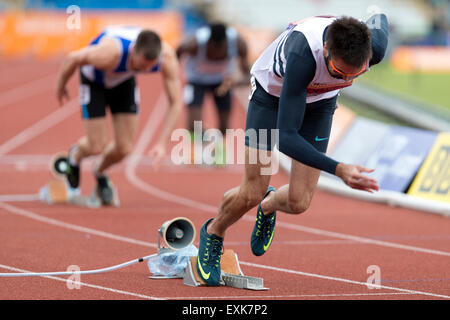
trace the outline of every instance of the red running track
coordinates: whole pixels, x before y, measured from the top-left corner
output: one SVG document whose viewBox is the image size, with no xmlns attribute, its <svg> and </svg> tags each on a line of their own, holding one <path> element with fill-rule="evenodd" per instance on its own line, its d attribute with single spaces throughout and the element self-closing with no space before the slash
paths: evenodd
<svg viewBox="0 0 450 320">
<path fill-rule="evenodd" d="M 88 209 L 63 205 L 49 205 L 36 201 L 14 201 L 13 195 L 34 195 L 49 181 L 48 161 L 54 153 L 67 149 L 83 132 L 77 100 L 77 80 L 71 80 L 70 90 L 73 101 L 61 109 L 57 105 L 53 89 L 60 61 L 42 61 L 23 60 L 0 62 L 0 190 L 0 272 L 28 272 L 65 271 L 70 265 L 78 265 L 82 270 L 103 268 L 155 253 L 157 244 L 157 230 L 164 221 L 181 216 L 190 218 L 198 229 L 194 244 L 198 246 L 198 231 L 205 220 L 214 216 L 223 193 L 240 183 L 243 171 L 240 165 L 221 167 L 176 166 L 166 159 L 157 173 L 152 169 L 145 155 L 157 133 L 166 104 L 159 75 L 139 77 L 142 101 L 139 132 L 133 156 L 111 170 L 111 176 L 119 191 L 121 206 L 117 208 Z M 204 287 L 194 288 L 183 285 L 182 280 L 152 280 L 147 265 L 142 262 L 113 272 L 81 276 L 82 286 L 78 289 L 69 289 L 65 277 L 42 277 L 0 278 L 0 299 L 283 299 L 337 299 L 341 300 L 370 299 L 450 299 L 450 220 L 437 215 L 349 199 L 318 190 L 309 210 L 300 216 L 279 214 L 274 241 L 270 251 L 262 257 L 252 256 L 249 241 L 255 215 L 254 209 L 228 230 L 224 246 L 237 252 L 244 274 L 263 278 L 268 291 L 250 291 L 224 287 L 212 288 Z M 83 193 L 90 193 L 94 185 L 92 174 L 92 160 L 87 160 L 82 171 Z M 245 126 L 245 110 L 236 99 L 231 122 L 235 129 Z M 379 268 L 381 279 L 380 288 L 367 288 L 371 265 Z M 213 106 L 209 100 L 205 112 L 206 122 L 211 128 L 215 123 Z M 271 184 L 278 187 L 288 182 L 288 176 L 282 171 L 273 177 Z"/>
</svg>

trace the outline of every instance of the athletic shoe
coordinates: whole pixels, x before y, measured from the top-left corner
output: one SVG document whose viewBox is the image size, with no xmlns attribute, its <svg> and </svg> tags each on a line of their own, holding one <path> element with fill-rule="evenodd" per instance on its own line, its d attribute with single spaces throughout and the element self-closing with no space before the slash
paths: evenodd
<svg viewBox="0 0 450 320">
<path fill-rule="evenodd" d="M 97 187 L 96 189 L 98 197 L 101 199 L 103 205 L 111 205 L 113 200 L 114 193 L 113 188 L 111 183 L 106 175 L 102 174 L 103 175 L 96 176 L 97 183 Z"/>
<path fill-rule="evenodd" d="M 275 211 L 269 214 L 264 215 L 261 208 L 261 204 L 259 204 L 257 211 L 256 222 L 251 235 L 251 248 L 254 255 L 259 256 L 263 255 L 267 251 L 271 244 L 273 239 L 275 229 L 276 217 L 276 213 Z M 276 190 L 270 185 L 264 197 L 264 198 L 272 191 Z"/>
<path fill-rule="evenodd" d="M 74 145 L 69 151 L 69 155 L 67 161 L 68 165 L 65 173 L 66 177 L 67 180 L 71 188 L 76 189 L 79 187 L 80 183 L 80 165 L 75 165 L 71 163 L 70 159 L 71 159 L 70 155 L 73 151 L 75 147 Z"/>
<path fill-rule="evenodd" d="M 215 160 L 215 165 L 218 166 L 224 166 L 227 164 L 226 161 L 226 155 L 225 144 L 223 143 L 218 143 L 215 148 L 215 152 L 214 156 Z"/>
<path fill-rule="evenodd" d="M 198 252 L 197 263 L 197 270 L 200 277 L 208 286 L 218 286 L 220 281 L 221 270 L 220 261 L 222 253 L 223 247 L 223 238 L 212 234 L 213 235 L 208 234 L 207 230 L 207 226 L 213 219 L 211 218 L 203 225 L 200 231 L 200 240 Z"/>
</svg>

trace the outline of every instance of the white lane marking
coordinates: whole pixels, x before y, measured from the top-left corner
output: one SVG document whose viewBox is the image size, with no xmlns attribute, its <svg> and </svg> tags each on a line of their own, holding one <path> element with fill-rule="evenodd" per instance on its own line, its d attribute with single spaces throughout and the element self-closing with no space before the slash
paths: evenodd
<svg viewBox="0 0 450 320">
<path fill-rule="evenodd" d="M 443 251 L 412 246 L 395 243 L 351 235 L 328 231 L 294 224 L 284 222 L 280 221 L 279 223 L 277 220 L 277 226 L 281 226 L 285 228 L 293 230 L 300 231 L 307 233 L 336 238 L 370 244 L 399 249 L 430 254 L 445 256 L 450 256 L 450 252 Z"/>
<path fill-rule="evenodd" d="M 304 276 L 313 277 L 322 279 L 327 280 L 337 281 L 351 284 L 367 286 L 367 282 L 363 282 L 341 278 L 310 273 L 298 271 L 282 268 L 251 263 L 245 262 L 240 261 L 240 264 L 252 267 L 260 268 L 268 270 L 282 272 Z M 381 285 L 377 285 L 377 288 L 398 291 L 413 294 L 430 296 L 448 299 L 450 299 L 450 296 L 420 291 L 399 288 Z"/>
<path fill-rule="evenodd" d="M 112 288 L 96 285 L 83 282 L 80 281 L 79 284 L 83 286 L 92 288 L 106 291 L 118 294 L 126 295 L 144 299 L 153 300 L 164 300 L 164 298 L 160 298 L 131 292 Z M 0 263 L 0 268 L 16 272 L 28 273 L 33 271 L 31 271 L 17 268 L 1 264 Z M 40 278 L 45 278 L 68 283 L 67 282 L 67 279 L 61 278 L 62 277 L 48 276 L 43 276 Z"/>
<path fill-rule="evenodd" d="M 242 299 L 240 300 L 249 299 L 278 299 L 309 298 L 313 298 L 336 297 L 342 297 L 375 296 L 398 295 L 411 295 L 411 293 L 395 292 L 389 293 L 358 293 L 348 294 L 344 293 L 328 294 L 310 294 L 288 295 L 266 295 L 244 296 L 246 295 L 240 296 L 203 296 L 195 297 L 191 296 L 187 297 L 165 297 L 161 298 L 169 300 L 173 299 L 188 300 L 193 300 L 228 299 Z"/>
<path fill-rule="evenodd" d="M 56 110 L 26 129 L 22 131 L 7 141 L 0 145 L 0 156 L 7 153 L 21 145 L 29 141 L 38 135 L 46 131 L 53 126 L 59 124 L 63 120 L 79 110 L 78 105 L 78 99 L 72 99 L 71 101 Z"/>
<path fill-rule="evenodd" d="M 39 195 L 37 194 L 11 194 L 7 195 L 0 195 L 0 202 L 19 202 L 38 201 L 39 199 Z"/>
<path fill-rule="evenodd" d="M 217 208 L 213 206 L 179 196 L 162 190 L 147 183 L 138 177 L 136 173 L 136 168 L 147 147 L 164 116 L 167 106 L 165 102 L 164 95 L 161 94 L 145 125 L 133 151 L 126 161 L 125 175 L 132 185 L 145 192 L 153 195 L 162 199 L 182 205 L 191 207 L 209 212 L 216 212 Z"/>
<path fill-rule="evenodd" d="M 94 235 L 101 237 L 120 241 L 133 244 L 140 245 L 148 247 L 157 248 L 157 245 L 155 244 L 126 237 L 117 235 L 110 233 L 76 225 L 74 224 L 64 222 L 54 219 L 42 216 L 35 213 L 31 211 L 16 207 L 9 204 L 0 202 L 0 207 L 8 211 L 21 216 L 45 223 L 67 229 L 89 234 Z"/>
<path fill-rule="evenodd" d="M 0 108 L 4 107 L 33 96 L 44 92 L 50 90 L 49 83 L 55 82 L 57 74 L 52 74 L 44 77 L 41 77 L 36 80 L 31 81 L 11 89 L 5 91 L 0 93 Z M 34 106 L 27 106 L 30 107 L 36 107 Z"/>
</svg>

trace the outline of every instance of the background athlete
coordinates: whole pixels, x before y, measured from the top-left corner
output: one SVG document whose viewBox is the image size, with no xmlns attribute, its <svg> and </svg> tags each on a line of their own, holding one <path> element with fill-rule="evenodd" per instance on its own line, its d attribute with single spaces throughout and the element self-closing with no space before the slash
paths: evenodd
<svg viewBox="0 0 450 320">
<path fill-rule="evenodd" d="M 169 101 L 169 106 L 162 131 L 158 141 L 150 152 L 156 167 L 161 157 L 165 154 L 170 135 L 176 124 L 182 107 L 180 73 L 178 60 L 175 51 L 154 32 L 136 27 L 116 27 L 112 26 L 107 28 L 85 48 L 72 52 L 65 58 L 58 76 L 56 92 L 58 100 L 61 105 L 68 96 L 66 84 L 77 69 L 80 69 L 80 96 L 82 107 L 82 115 L 85 131 L 85 135 L 81 138 L 70 148 L 69 155 L 70 168 L 67 173 L 68 184 L 73 190 L 78 191 L 80 183 L 80 166 L 82 159 L 89 156 L 102 154 L 95 166 L 94 172 L 97 182 L 97 191 L 99 196 L 104 204 L 111 204 L 113 197 L 113 190 L 110 182 L 105 174 L 105 170 L 119 162 L 131 152 L 138 124 L 139 94 L 136 84 L 135 75 L 139 73 L 154 72 L 161 72 L 164 85 Z M 109 106 L 113 122 L 114 140 L 108 143 L 108 130 L 106 116 L 106 106 Z"/>
<path fill-rule="evenodd" d="M 273 240 L 277 210 L 297 215 L 308 209 L 314 193 L 321 170 L 336 175 L 352 188 L 372 192 L 379 189 L 377 181 L 362 173 L 374 171 L 357 165 L 339 163 L 325 155 L 338 93 L 340 89 L 351 85 L 353 80 L 383 59 L 388 42 L 388 23 L 385 14 L 378 14 L 365 23 L 350 17 L 312 17 L 291 24 L 260 56 L 251 68 L 253 87 L 247 115 L 246 129 L 268 129 L 267 138 L 262 140 L 246 138 L 245 152 L 248 160 L 250 150 L 261 149 L 270 152 L 276 142 L 280 151 L 292 158 L 292 163 L 289 183 L 276 190 L 269 185 L 271 175 L 263 175 L 261 170 L 271 165 L 251 164 L 246 160 L 245 173 L 241 185 L 225 193 L 216 217 L 207 221 L 201 228 L 197 268 L 199 274 L 208 285 L 218 285 L 220 276 L 220 258 L 226 229 L 259 203 L 255 225 L 251 237 L 251 250 L 257 256 L 264 254 Z M 272 131 L 279 134 L 278 142 L 271 136 Z"/>
<path fill-rule="evenodd" d="M 177 54 L 179 58 L 185 57 L 185 76 L 188 82 L 184 89 L 184 99 L 188 107 L 187 126 L 188 130 L 194 132 L 194 121 L 202 121 L 202 107 L 206 92 L 212 94 L 217 109 L 218 119 L 218 128 L 224 137 L 229 124 L 232 105 L 232 87 L 243 84 L 248 85 L 250 67 L 247 56 L 247 44 L 234 28 L 228 27 L 222 23 L 214 23 L 196 30 L 195 34 L 184 41 L 177 49 Z"/>
</svg>

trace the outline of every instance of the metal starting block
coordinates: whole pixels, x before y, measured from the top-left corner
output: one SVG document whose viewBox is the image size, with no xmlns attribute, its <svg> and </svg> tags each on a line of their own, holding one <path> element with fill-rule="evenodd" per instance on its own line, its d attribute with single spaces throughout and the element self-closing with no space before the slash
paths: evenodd
<svg viewBox="0 0 450 320">
<path fill-rule="evenodd" d="M 226 249 L 221 258 L 221 277 L 219 283 L 223 286 L 227 286 L 237 288 L 253 290 L 268 290 L 269 288 L 264 287 L 263 279 L 254 277 L 244 276 L 244 275 L 240 267 L 237 255 L 233 250 Z M 197 256 L 190 258 L 186 267 L 184 275 L 183 282 L 185 285 L 197 287 L 198 286 L 206 286 L 206 283 L 202 280 L 198 274 L 196 265 L 197 261 Z"/>
<path fill-rule="evenodd" d="M 43 202 L 50 204 L 67 204 L 74 205 L 91 208 L 98 208 L 102 206 L 102 202 L 94 189 L 90 196 L 82 195 L 79 191 L 69 188 L 65 182 L 56 178 L 55 180 L 51 180 L 48 184 L 41 188 L 39 192 L 39 199 Z M 114 194 L 112 206 L 118 207 L 120 203 L 117 193 L 113 186 Z"/>
</svg>

